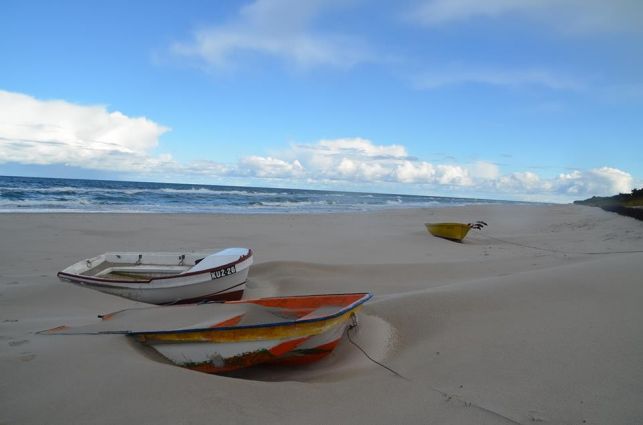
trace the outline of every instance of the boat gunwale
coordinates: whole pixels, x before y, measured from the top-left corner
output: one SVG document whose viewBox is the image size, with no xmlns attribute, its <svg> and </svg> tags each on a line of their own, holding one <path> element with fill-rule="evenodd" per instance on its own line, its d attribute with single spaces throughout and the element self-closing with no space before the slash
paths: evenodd
<svg viewBox="0 0 643 425">
<path fill-rule="evenodd" d="M 424 223 L 426 227 L 427 226 L 440 226 L 444 225 L 451 226 L 456 226 L 469 227 L 470 229 L 470 225 L 468 223 L 454 222 L 436 222 L 434 223 Z"/>
<path fill-rule="evenodd" d="M 241 256 L 236 260 L 226 264 L 212 268 L 194 272 L 189 272 L 152 278 L 148 280 L 109 279 L 66 272 L 64 270 L 57 273 L 57 277 L 66 279 L 74 282 L 85 283 L 84 281 L 92 281 L 100 284 L 101 287 L 123 288 L 123 286 L 117 285 L 109 285 L 109 283 L 120 284 L 130 284 L 143 285 L 140 289 L 148 288 L 150 283 L 170 279 L 175 279 L 179 277 L 189 277 L 218 271 L 240 263 L 252 257 L 253 253 L 252 249 L 248 248 L 248 253 Z M 82 259 L 80 262 L 73 264 L 67 268 L 71 267 L 83 261 Z M 150 288 L 151 289 L 158 289 L 156 288 Z M 213 280 L 217 279 L 209 279 Z"/>
<path fill-rule="evenodd" d="M 251 325 L 246 325 L 228 326 L 212 328 L 208 327 L 204 328 L 196 328 L 172 330 L 144 331 L 125 331 L 103 332 L 106 333 L 117 333 L 135 337 L 136 336 L 167 334 L 204 333 L 216 333 L 225 331 L 268 328 L 283 326 L 289 326 L 319 322 L 330 320 L 341 316 L 360 306 L 372 298 L 373 294 L 369 292 L 361 292 L 357 293 L 331 294 L 306 295 L 296 296 L 292 296 L 305 298 L 312 297 L 339 296 L 363 295 L 355 301 L 341 309 L 337 312 L 329 315 L 307 319 L 292 321 L 285 321 Z M 291 298 L 289 297 L 270 297 L 266 298 L 246 300 L 234 301 L 222 304 L 247 304 L 257 300 L 264 300 L 284 298 Z"/>
</svg>

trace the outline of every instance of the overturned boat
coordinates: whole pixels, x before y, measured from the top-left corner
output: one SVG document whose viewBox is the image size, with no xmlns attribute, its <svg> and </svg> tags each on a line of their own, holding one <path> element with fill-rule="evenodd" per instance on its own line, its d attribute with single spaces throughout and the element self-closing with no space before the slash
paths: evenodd
<svg viewBox="0 0 643 425">
<path fill-rule="evenodd" d="M 94 324 L 73 328 L 62 326 L 43 332 L 49 334 L 125 334 L 154 349 L 176 365 L 207 373 L 223 373 L 260 364 L 283 364 L 287 365 L 304 364 L 319 360 L 331 353 L 340 342 L 346 329 L 357 324 L 356 313 L 362 305 L 373 296 L 369 293 L 350 293 L 346 294 L 292 296 L 225 302 L 163 307 L 153 307 L 125 310 L 101 316 L 101 321 Z"/>
<path fill-rule="evenodd" d="M 111 252 L 80 261 L 60 271 L 57 275 L 61 280 L 68 281 L 103 292 L 147 303 L 158 304 L 188 303 L 208 300 L 221 301 L 242 299 L 249 268 L 253 261 L 253 251 L 247 248 L 229 248 L 213 253 L 149 252 L 145 253 L 125 252 Z"/>
</svg>

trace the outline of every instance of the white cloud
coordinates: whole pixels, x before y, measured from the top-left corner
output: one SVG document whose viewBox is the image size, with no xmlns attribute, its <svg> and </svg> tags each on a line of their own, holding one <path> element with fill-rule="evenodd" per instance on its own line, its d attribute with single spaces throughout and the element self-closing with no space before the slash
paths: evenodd
<svg viewBox="0 0 643 425">
<path fill-rule="evenodd" d="M 640 24 L 643 20 L 643 3 L 637 0 L 485 0 L 421 0 L 413 9 L 409 15 L 412 19 L 429 26 L 436 26 L 476 18 L 524 17 L 531 20 L 544 23 L 564 33 L 627 32 L 641 32 L 643 28 Z"/>
<path fill-rule="evenodd" d="M 541 69 L 520 69 L 508 70 L 479 68 L 474 66 L 454 67 L 440 71 L 425 72 L 414 79 L 414 84 L 417 88 L 430 90 L 454 85 L 469 84 L 479 84 L 508 87 L 537 86 L 555 90 L 579 90 L 583 88 L 584 84 L 576 79 L 557 74 Z"/>
<path fill-rule="evenodd" d="M 469 167 L 469 171 L 472 177 L 481 179 L 486 180 L 492 180 L 496 179 L 500 176 L 500 172 L 499 167 L 495 164 L 490 162 L 484 161 L 477 161 Z"/>
<path fill-rule="evenodd" d="M 527 0 L 520 1 L 512 0 L 489 0 L 485 1 L 469 0 L 428 0 L 419 2 L 419 4 L 414 10 L 413 16 L 418 20 L 426 24 L 433 25 L 480 16 L 487 17 L 495 17 L 502 14 L 516 11 L 527 10 L 532 7 L 535 2 Z"/>
<path fill-rule="evenodd" d="M 336 155 L 361 156 L 373 158 L 378 157 L 399 158 L 403 158 L 407 156 L 406 150 L 403 146 L 397 145 L 382 146 L 374 145 L 371 141 L 360 138 L 342 138 L 344 139 L 326 140 L 322 140 L 313 146 L 300 145 L 300 147 L 305 148 L 309 147 L 320 154 Z"/>
<path fill-rule="evenodd" d="M 315 0 L 296 2 L 286 0 L 256 0 L 255 2 L 243 7 L 235 18 L 225 23 L 205 28 L 195 31 L 193 41 L 172 44 L 171 49 L 174 54 L 197 59 L 212 68 L 223 69 L 232 67 L 242 54 L 261 54 L 276 57 L 304 68 L 322 65 L 341 68 L 347 68 L 368 59 L 370 55 L 365 45 L 356 38 L 342 33 L 314 30 L 313 25 L 314 21 L 329 10 L 338 7 L 342 2 Z"/>
<path fill-rule="evenodd" d="M 535 173 L 527 171 L 528 172 L 517 172 L 509 174 L 510 175 L 501 176 L 496 180 L 492 182 L 493 186 L 504 192 L 513 193 L 540 193 L 544 191 L 550 191 L 552 186 L 550 182 L 544 181 Z"/>
<path fill-rule="evenodd" d="M 432 164 L 426 163 L 415 164 L 410 161 L 404 161 L 398 165 L 394 171 L 396 180 L 401 183 L 414 183 L 422 181 L 425 182 L 430 181 L 436 176 L 436 169 Z"/>
<path fill-rule="evenodd" d="M 208 176 L 225 176 L 231 174 L 235 168 L 228 164 L 224 164 L 209 160 L 203 159 L 201 160 L 194 160 L 180 166 L 177 163 L 174 171 L 181 174 Z"/>
<path fill-rule="evenodd" d="M 125 171 L 131 167 L 150 169 L 173 161 L 168 155 L 152 157 L 148 153 L 158 145 L 158 138 L 169 129 L 143 117 L 131 118 L 117 111 L 109 112 L 104 106 L 91 106 L 79 105 L 60 100 L 39 100 L 24 94 L 0 91 L 0 162 L 15 162 L 35 164 L 52 164 L 56 163 L 96 169 Z"/>
<path fill-rule="evenodd" d="M 252 156 L 243 158 L 239 162 L 238 167 L 236 171 L 231 171 L 230 174 L 245 175 L 264 178 L 296 178 L 300 177 L 304 174 L 304 170 L 298 160 L 290 162 L 275 158 L 269 157 Z"/>
<path fill-rule="evenodd" d="M 628 173 L 615 168 L 605 167 L 588 170 L 577 170 L 550 178 L 543 178 L 530 170 L 503 175 L 498 165 L 487 161 L 478 161 L 468 164 L 434 164 L 409 157 L 405 147 L 400 145 L 377 145 L 368 140 L 359 138 L 345 138 L 334 140 L 324 140 L 310 144 L 296 144 L 281 154 L 282 158 L 252 156 L 241 160 L 231 175 L 247 175 L 259 177 L 284 178 L 290 181 L 331 183 L 339 187 L 358 184 L 369 186 L 376 192 L 379 185 L 393 186 L 403 191 L 412 192 L 431 190 L 447 191 L 454 196 L 476 196 L 480 193 L 492 194 L 496 197 L 532 200 L 568 201 L 596 195 L 610 195 L 620 192 L 629 192 L 633 185 L 633 177 Z"/>
<path fill-rule="evenodd" d="M 303 168 L 299 171 L 309 179 L 342 182 L 381 183 L 417 183 L 451 185 L 471 185 L 471 180 L 468 169 L 462 166 L 445 164 L 435 165 L 409 157 L 405 147 L 400 145 L 377 145 L 368 140 L 360 138 L 344 138 L 332 140 L 322 140 L 313 144 L 294 144 L 289 151 L 282 153 L 286 157 L 299 162 Z"/>
<path fill-rule="evenodd" d="M 613 195 L 617 193 L 629 193 L 633 187 L 634 179 L 629 173 L 615 168 L 607 167 L 602 167 L 588 170 L 575 170 L 568 173 L 563 173 L 551 179 L 543 179 L 533 172 L 519 172 L 500 177 L 492 182 L 493 187 L 501 193 L 512 194 L 518 194 L 526 198 L 570 200 L 576 200 L 596 195 L 600 196 Z"/>
<path fill-rule="evenodd" d="M 556 180 L 556 191 L 571 195 L 575 195 L 580 194 L 584 195 L 601 194 L 629 193 L 632 189 L 633 183 L 633 179 L 630 174 L 615 168 L 606 167 L 602 167 L 585 171 L 576 171 L 566 174 L 561 174 Z"/>
<path fill-rule="evenodd" d="M 23 94 L 0 91 L 0 164 L 8 162 L 27 164 L 59 164 L 140 176 L 171 176 L 180 180 L 190 176 L 212 179 L 218 178 L 259 179 L 281 179 L 283 185 L 293 187 L 312 184 L 322 184 L 339 189 L 358 186 L 365 190 L 379 191 L 382 187 L 409 193 L 447 193 L 452 196 L 478 196 L 482 193 L 505 199 L 557 200 L 567 201 L 597 195 L 609 195 L 632 190 L 634 178 L 625 171 L 610 167 L 571 171 L 546 180 L 530 170 L 504 175 L 496 164 L 486 161 L 463 164 L 455 163 L 430 163 L 410 156 L 403 144 L 379 145 L 362 138 L 344 138 L 293 145 L 285 151 L 273 156 L 252 155 L 242 158 L 235 164 L 224 164 L 204 159 L 180 164 L 169 155 L 155 155 L 153 151 L 166 128 L 146 118 L 131 118 L 119 112 L 109 112 L 105 107 L 79 105 L 63 101 L 43 101 Z"/>
</svg>

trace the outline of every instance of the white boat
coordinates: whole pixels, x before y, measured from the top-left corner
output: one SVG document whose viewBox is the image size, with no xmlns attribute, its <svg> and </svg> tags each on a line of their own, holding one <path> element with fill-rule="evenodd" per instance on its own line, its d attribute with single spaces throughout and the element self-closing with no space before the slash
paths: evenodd
<svg viewBox="0 0 643 425">
<path fill-rule="evenodd" d="M 146 252 L 142 253 L 128 252 L 111 252 L 83 260 L 68 267 L 58 273 L 60 279 L 103 292 L 151 304 L 168 304 L 197 302 L 206 300 L 215 301 L 238 300 L 243 296 L 249 268 L 253 262 L 253 250 L 246 248 L 229 248 L 215 253 Z"/>
</svg>

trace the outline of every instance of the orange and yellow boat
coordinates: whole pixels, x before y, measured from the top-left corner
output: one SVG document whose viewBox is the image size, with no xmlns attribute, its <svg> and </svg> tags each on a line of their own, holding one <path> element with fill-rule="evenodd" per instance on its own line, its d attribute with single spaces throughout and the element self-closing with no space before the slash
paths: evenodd
<svg viewBox="0 0 643 425">
<path fill-rule="evenodd" d="M 101 316 L 102 320 L 95 324 L 73 328 L 62 326 L 45 332 L 51 334 L 125 334 L 154 349 L 174 364 L 207 373 L 223 373 L 259 364 L 272 363 L 293 365 L 314 362 L 330 354 L 340 342 L 346 329 L 356 322 L 356 315 L 361 306 L 373 296 L 369 293 L 350 293 L 343 294 L 293 296 L 163 307 L 151 307 L 125 310 Z"/>
</svg>

